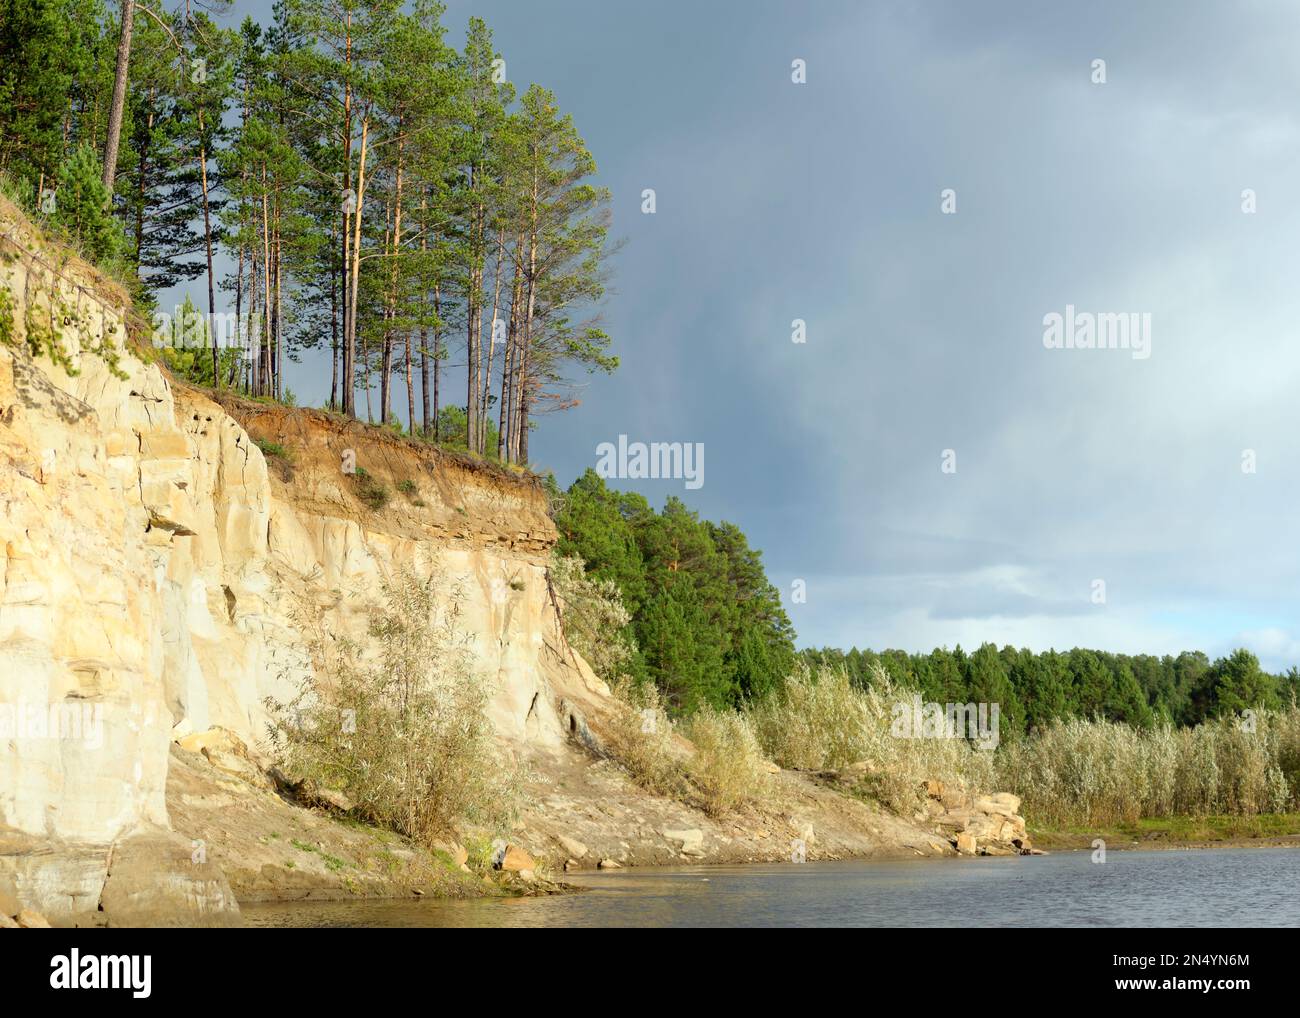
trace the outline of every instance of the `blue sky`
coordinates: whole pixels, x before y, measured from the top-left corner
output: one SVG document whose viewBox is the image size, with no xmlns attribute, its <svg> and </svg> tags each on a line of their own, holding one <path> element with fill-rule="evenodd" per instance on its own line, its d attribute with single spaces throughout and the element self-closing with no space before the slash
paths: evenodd
<svg viewBox="0 0 1300 1018">
<path fill-rule="evenodd" d="M 604 317 L 623 365 L 614 376 L 590 378 L 577 409 L 540 419 L 531 456 L 565 483 L 596 461 L 597 444 L 629 439 L 704 443 L 705 486 L 689 493 L 680 480 L 624 481 L 657 503 L 675 493 L 708 518 L 735 521 L 762 552 L 804 644 L 927 649 L 984 642 L 1154 652 L 1251 646 L 1274 669 L 1300 662 L 1300 354 L 1297 350 L 1300 129 L 1296 117 L 1300 6 L 1284 3 L 1093 3 L 1073 12 L 1040 3 L 656 3 L 474 1 L 449 4 L 450 37 L 458 43 L 471 12 L 487 18 L 518 89 L 540 81 L 574 117 L 613 193 L 614 233 L 624 239 Z M 1137 361 L 1125 350 L 1046 350 L 1042 318 L 1069 305 L 1094 313 L 1149 312 L 1152 356 Z M 309 362 L 288 373 L 302 402 L 320 403 L 322 367 Z M 642 189 L 656 189 L 657 213 L 640 214 Z M 792 319 L 807 321 L 807 343 L 790 342 Z M 790 82 L 793 59 L 807 61 L 807 84 Z M 939 211 L 944 188 L 956 190 L 956 215 Z M 807 582 L 807 603 L 789 603 L 794 580 Z M 956 473 L 940 471 L 943 450 L 955 450 Z M 1254 450 L 1256 473 L 1242 472 L 1243 450 Z M 1256 212 L 1241 211 L 1246 188 L 1256 192 Z M 1106 61 L 1106 83 L 1093 82 L 1095 59 Z M 1105 580 L 1105 604 L 1093 603 L 1094 580 Z"/>
</svg>

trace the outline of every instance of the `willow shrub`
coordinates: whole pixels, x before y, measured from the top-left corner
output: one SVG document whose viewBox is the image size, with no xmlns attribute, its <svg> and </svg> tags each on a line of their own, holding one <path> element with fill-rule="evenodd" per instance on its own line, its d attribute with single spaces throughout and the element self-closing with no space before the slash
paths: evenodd
<svg viewBox="0 0 1300 1018">
<path fill-rule="evenodd" d="M 563 604 L 563 630 L 566 639 L 600 678 L 613 685 L 625 671 L 635 653 L 635 644 L 627 634 L 631 615 L 623 602 L 620 590 L 613 580 L 597 580 L 586 575 L 582 558 L 554 554 L 549 573 L 550 581 Z"/>
<path fill-rule="evenodd" d="M 406 572 L 384 585 L 384 603 L 371 608 L 368 631 L 374 653 L 325 630 L 319 611 L 301 618 L 317 677 L 305 680 L 296 697 L 287 704 L 268 699 L 270 745 L 288 775 L 341 791 L 354 802 L 356 816 L 428 844 L 468 823 L 503 830 L 510 824 L 519 800 L 520 774 L 498 751 L 488 708 L 491 690 L 473 670 L 467 635 L 461 626 L 461 597 L 456 589 L 445 589 L 440 573 L 421 580 Z"/>
<path fill-rule="evenodd" d="M 694 744 L 694 752 L 686 764 L 686 773 L 707 812 L 714 816 L 724 815 L 745 804 L 765 799 L 771 790 L 771 781 L 766 759 L 754 728 L 746 715 L 740 712 L 704 707 L 685 723 L 683 734 Z"/>
<path fill-rule="evenodd" d="M 636 683 L 623 675 L 610 684 L 613 695 L 613 716 L 606 733 L 606 747 L 610 756 L 625 769 L 636 783 L 656 794 L 680 797 L 687 791 L 683 763 L 684 753 L 675 747 L 675 726 L 667 711 L 660 691 L 651 683 Z"/>
<path fill-rule="evenodd" d="M 1024 797 L 1025 811 L 1035 822 L 1053 825 L 1106 825 L 1159 816 L 1273 813 L 1296 808 L 1300 786 L 1300 710 L 1293 705 L 1279 712 L 1259 711 L 1250 719 L 1222 718 L 1188 729 L 1175 729 L 1165 724 L 1141 731 L 1120 723 L 1098 720 L 1065 720 L 1002 748 L 998 758 L 998 780 Z"/>
<path fill-rule="evenodd" d="M 897 734 L 896 717 L 912 714 L 914 691 L 894 685 L 882 668 L 876 667 L 866 688 L 855 688 L 844 669 L 824 668 L 814 671 L 802 666 L 774 696 L 755 705 L 750 712 L 761 747 L 778 763 L 788 768 L 810 770 L 838 769 L 854 764 L 864 764 L 864 778 L 873 796 L 902 813 L 920 805 L 923 780 L 935 779 L 952 788 L 972 791 L 989 790 L 994 776 L 994 751 L 977 748 L 964 738 Z"/>
</svg>

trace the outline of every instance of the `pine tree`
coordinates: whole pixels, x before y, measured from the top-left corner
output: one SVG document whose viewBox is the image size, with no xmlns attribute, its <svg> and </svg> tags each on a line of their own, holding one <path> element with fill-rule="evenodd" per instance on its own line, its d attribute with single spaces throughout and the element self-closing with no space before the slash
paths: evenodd
<svg viewBox="0 0 1300 1018">
<path fill-rule="evenodd" d="M 108 195 L 101 178 L 99 160 L 91 147 L 84 145 L 77 147 L 60 168 L 56 196 L 56 210 L 51 221 L 64 229 L 80 246 L 87 256 L 98 263 L 110 261 L 120 254 L 123 240 L 120 229 L 109 208 Z"/>
</svg>

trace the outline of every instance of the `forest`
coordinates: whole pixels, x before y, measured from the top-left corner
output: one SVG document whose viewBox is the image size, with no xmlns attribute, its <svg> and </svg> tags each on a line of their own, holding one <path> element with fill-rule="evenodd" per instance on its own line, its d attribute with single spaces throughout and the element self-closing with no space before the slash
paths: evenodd
<svg viewBox="0 0 1300 1018">
<path fill-rule="evenodd" d="M 827 668 L 844 671 L 857 688 L 866 689 L 882 671 L 896 687 L 919 690 L 927 700 L 940 703 L 999 703 L 1003 737 L 1044 729 L 1057 720 L 1099 718 L 1147 729 L 1164 722 L 1185 727 L 1248 709 L 1286 707 L 1300 691 L 1300 668 L 1279 676 L 1265 672 L 1255 656 L 1243 648 L 1213 662 L 1200 650 L 1165 656 L 1117 654 L 1087 649 L 1035 651 L 985 644 L 968 653 L 959 646 L 922 653 L 823 648 L 795 651 L 795 631 L 762 565 L 761 555 L 734 524 L 705 522 L 673 496 L 657 513 L 641 494 L 614 491 L 590 469 L 561 494 L 551 482 L 560 537 L 558 554 L 582 559 L 589 576 L 612 583 L 628 615 L 618 632 L 605 634 L 628 648 L 619 665 L 633 681 L 653 682 L 672 711 L 683 716 L 705 705 L 720 708 L 754 705 L 778 691 L 800 663 L 816 674 Z"/>
<path fill-rule="evenodd" d="M 672 496 L 658 513 L 641 494 L 613 490 L 590 468 L 562 494 L 550 479 L 559 539 L 556 555 L 581 558 L 588 577 L 612 583 L 628 617 L 619 631 L 605 631 L 604 639 L 621 644 L 627 653 L 618 656 L 620 670 L 635 682 L 653 681 L 674 713 L 688 714 L 703 706 L 726 707 L 764 698 L 782 683 L 795 663 L 794 631 L 775 587 L 767 580 L 759 551 L 751 548 L 744 533 L 733 524 L 705 521 Z"/>
<path fill-rule="evenodd" d="M 968 653 L 957 647 L 936 649 L 927 654 L 910 654 L 902 650 L 808 649 L 801 655 L 811 666 L 843 667 L 858 686 L 868 684 L 877 664 L 898 685 L 919 689 L 928 700 L 941 703 L 1000 702 L 1005 732 L 1036 731 L 1057 720 L 1102 718 L 1144 729 L 1165 722 L 1186 728 L 1220 716 L 1236 716 L 1249 709 L 1285 707 L 1300 693 L 1300 669 L 1293 667 L 1279 676 L 1264 671 L 1255 655 L 1242 648 L 1212 661 L 1202 651 L 1185 651 L 1176 655 L 1122 654 L 1080 648 L 1035 652 L 987 643 Z"/>
<path fill-rule="evenodd" d="M 319 349 L 311 363 L 329 371 L 327 408 L 506 462 L 527 464 L 529 435 L 538 414 L 574 406 L 571 374 L 617 367 L 599 317 L 610 245 L 609 192 L 592 182 L 596 165 L 571 118 L 541 84 L 517 91 L 485 21 L 471 18 L 460 51 L 446 43 L 442 4 L 426 0 L 277 0 L 265 25 L 249 17 L 230 27 L 231 0 L 105 3 L 101 0 L 0 0 L 0 187 L 34 217 L 128 287 L 138 307 L 166 322 L 174 312 L 159 302 L 193 283 L 175 317 L 204 322 L 196 343 L 191 329 L 155 328 L 154 341 L 173 370 L 202 385 L 234 388 L 252 397 L 293 402 L 284 364 Z M 447 391 L 448 368 L 455 368 L 456 392 Z"/>
</svg>

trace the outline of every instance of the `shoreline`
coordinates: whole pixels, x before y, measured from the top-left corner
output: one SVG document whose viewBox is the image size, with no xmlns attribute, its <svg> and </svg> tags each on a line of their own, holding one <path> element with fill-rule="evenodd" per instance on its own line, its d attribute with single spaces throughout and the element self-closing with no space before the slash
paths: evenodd
<svg viewBox="0 0 1300 1018">
<path fill-rule="evenodd" d="M 595 876 L 617 879 L 622 876 L 668 872 L 705 871 L 730 872 L 749 869 L 766 871 L 777 866 L 838 865 L 858 863 L 910 863 L 943 859 L 1016 858 L 992 856 L 919 856 L 903 853 L 877 853 L 812 859 L 800 864 L 775 859 L 687 861 L 628 865 L 617 870 L 585 869 L 574 870 L 559 879 L 549 880 L 545 888 L 533 888 L 528 897 L 559 897 L 589 893 L 597 888 L 585 882 L 574 883 L 564 877 L 571 876 L 580 880 Z M 519 894 L 499 893 L 467 897 L 432 895 L 354 895 L 312 894 L 294 897 L 259 897 L 238 901 L 241 911 L 247 906 L 270 909 L 295 905 L 321 905 L 355 903 L 402 905 L 422 900 L 430 902 L 481 901 L 514 897 Z M 1121 852 L 1146 851 L 1206 851 L 1248 848 L 1300 848 L 1299 834 L 1291 836 L 1249 837 L 1199 842 L 1107 842 L 1107 850 Z M 1090 852 L 1092 844 L 1081 841 L 1077 844 L 1060 844 L 1046 851 L 1046 855 Z"/>
<path fill-rule="evenodd" d="M 1135 822 L 1104 825 L 1091 829 L 1029 826 L 1035 844 L 1049 850 L 1091 850 L 1093 840 L 1101 839 L 1109 850 L 1199 850 L 1219 848 L 1300 847 L 1300 814 L 1267 814 L 1248 816 L 1176 816 L 1142 819 Z"/>
</svg>

